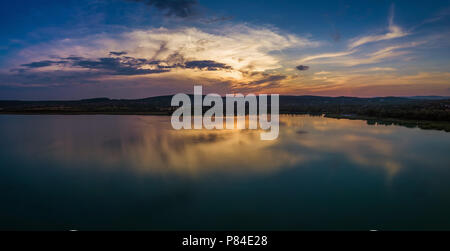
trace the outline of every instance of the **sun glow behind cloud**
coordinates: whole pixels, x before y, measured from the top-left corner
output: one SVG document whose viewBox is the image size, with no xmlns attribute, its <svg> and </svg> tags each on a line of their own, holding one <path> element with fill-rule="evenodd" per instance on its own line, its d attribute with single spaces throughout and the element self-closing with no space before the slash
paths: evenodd
<svg viewBox="0 0 450 251">
<path fill-rule="evenodd" d="M 436 39 L 445 40 L 448 34 L 429 36 L 418 36 L 410 29 L 404 28 L 394 23 L 394 9 L 392 5 L 388 18 L 388 26 L 384 32 L 376 32 L 348 38 L 343 47 L 330 46 L 329 42 L 316 39 L 312 35 L 302 36 L 270 26 L 259 26 L 233 22 L 195 27 L 190 25 L 174 27 L 146 28 L 128 30 L 114 33 L 104 33 L 79 37 L 69 37 L 26 47 L 9 60 L 10 68 L 0 71 L 0 85 L 12 87 L 45 87 L 56 86 L 80 90 L 87 85 L 100 86 L 105 89 L 128 88 L 127 97 L 142 97 L 190 91 L 194 84 L 204 84 L 209 92 L 224 94 L 229 92 L 332 95 L 373 96 L 404 95 L 450 95 L 449 72 L 426 68 L 411 61 L 411 58 L 424 58 L 416 53 L 420 48 L 431 48 Z"/>
</svg>

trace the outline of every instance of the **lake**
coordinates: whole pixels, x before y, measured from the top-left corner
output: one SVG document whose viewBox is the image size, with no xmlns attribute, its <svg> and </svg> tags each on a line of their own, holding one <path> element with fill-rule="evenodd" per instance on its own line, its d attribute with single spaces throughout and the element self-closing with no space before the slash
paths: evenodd
<svg viewBox="0 0 450 251">
<path fill-rule="evenodd" d="M 272 141 L 261 141 L 258 130 L 173 130 L 168 116 L 48 115 L 0 115 L 0 230 L 215 230 L 450 230 L 450 133 L 397 126 L 369 125 L 364 121 L 308 116 L 281 115 L 279 139 Z"/>
</svg>

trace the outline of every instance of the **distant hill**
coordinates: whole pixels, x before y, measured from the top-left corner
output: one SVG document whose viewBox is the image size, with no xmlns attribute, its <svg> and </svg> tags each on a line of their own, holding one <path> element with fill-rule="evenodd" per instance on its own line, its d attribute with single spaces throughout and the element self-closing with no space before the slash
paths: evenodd
<svg viewBox="0 0 450 251">
<path fill-rule="evenodd" d="M 450 96 L 411 96 L 413 97 L 409 97 L 407 98 L 422 100 L 441 100 L 450 99 Z"/>
<path fill-rule="evenodd" d="M 356 117 L 392 118 L 414 120 L 446 121 L 450 121 L 450 98 L 434 96 L 400 97 L 384 97 L 368 98 L 344 97 L 300 96 L 280 96 L 280 113 L 289 114 L 324 114 L 328 116 L 347 117 L 351 116 Z M 177 108 L 170 106 L 172 95 L 166 96 L 152 97 L 141 99 L 117 99 L 101 98 L 67 101 L 0 101 L 0 113 L 7 114 L 140 114 L 169 115 Z"/>
</svg>

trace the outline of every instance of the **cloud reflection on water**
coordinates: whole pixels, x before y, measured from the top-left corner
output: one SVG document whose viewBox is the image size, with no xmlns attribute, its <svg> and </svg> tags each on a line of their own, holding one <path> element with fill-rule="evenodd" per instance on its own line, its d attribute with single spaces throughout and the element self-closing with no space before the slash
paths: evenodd
<svg viewBox="0 0 450 251">
<path fill-rule="evenodd" d="M 34 123 L 34 131 L 32 135 L 20 134 L 24 137 L 21 151 L 25 154 L 49 158 L 64 166 L 96 166 L 104 168 L 124 167 L 128 169 L 146 173 L 173 174 L 195 176 L 215 172 L 237 175 L 274 172 L 286 168 L 300 168 L 306 165 L 321 169 L 320 161 L 329 161 L 327 165 L 335 165 L 337 158 L 344 159 L 344 164 L 366 168 L 382 168 L 390 178 L 403 168 L 411 137 L 417 137 L 418 129 L 411 129 L 395 126 L 373 126 L 357 120 L 342 120 L 320 117 L 282 115 L 280 119 L 280 137 L 273 141 L 260 141 L 260 130 L 172 130 L 169 117 L 157 116 L 44 116 Z M 14 129 L 28 131 L 30 125 L 26 123 Z M 40 149 L 34 148 L 37 144 L 42 145 Z"/>
</svg>

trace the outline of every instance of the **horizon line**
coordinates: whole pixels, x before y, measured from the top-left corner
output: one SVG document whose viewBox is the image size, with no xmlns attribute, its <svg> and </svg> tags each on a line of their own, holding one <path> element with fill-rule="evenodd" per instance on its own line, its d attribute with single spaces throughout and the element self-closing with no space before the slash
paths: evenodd
<svg viewBox="0 0 450 251">
<path fill-rule="evenodd" d="M 14 101 L 19 102 L 42 102 L 51 101 L 56 102 L 79 101 L 98 100 L 102 99 L 113 100 L 141 100 L 154 98 L 169 97 L 176 95 L 177 94 L 169 94 L 167 95 L 150 96 L 142 98 L 121 98 L 99 97 L 88 98 L 72 99 L 38 99 L 34 100 L 16 99 L 0 99 L 0 102 L 10 102 Z M 365 99 L 388 98 L 433 98 L 450 99 L 450 96 L 434 95 L 424 95 L 402 96 L 396 96 L 392 95 L 388 96 L 374 96 L 370 97 L 352 96 L 333 96 L 311 95 L 303 95 L 281 94 L 277 94 L 281 97 L 309 97 L 332 98 L 352 98 Z M 194 94 L 185 94 L 189 96 L 194 96 Z M 226 95 L 219 95 L 224 98 Z M 254 94 L 257 96 L 260 94 Z M 237 92 L 233 94 L 238 94 Z M 268 93 L 267 95 L 272 95 Z M 201 96 L 206 96 L 205 94 Z"/>
</svg>

